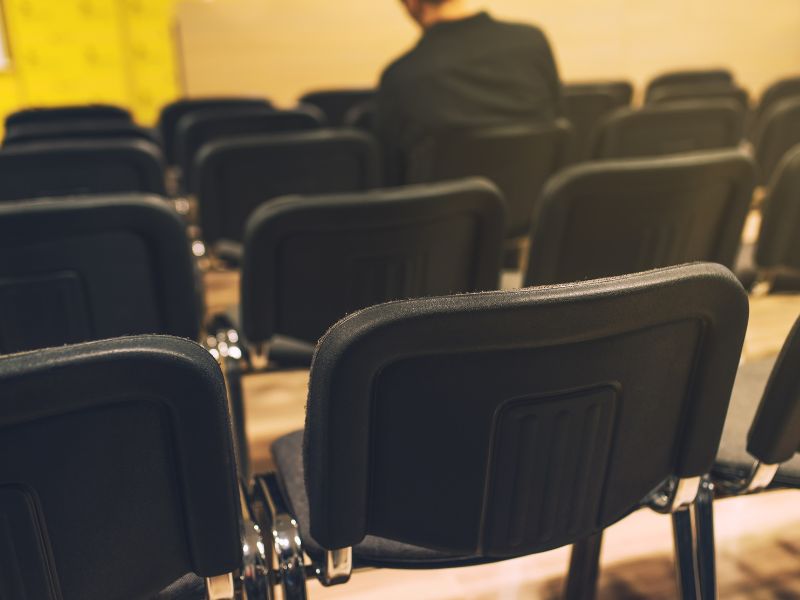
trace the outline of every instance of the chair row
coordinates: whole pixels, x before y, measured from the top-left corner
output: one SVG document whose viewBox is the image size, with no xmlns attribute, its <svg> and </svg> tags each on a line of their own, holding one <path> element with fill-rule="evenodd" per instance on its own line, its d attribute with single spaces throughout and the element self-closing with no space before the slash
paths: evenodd
<svg viewBox="0 0 800 600">
<path fill-rule="evenodd" d="M 727 413 L 747 324 L 748 304 L 745 292 L 729 271 L 719 265 L 693 264 L 619 277 L 556 286 L 390 302 L 355 312 L 331 327 L 317 346 L 310 376 L 305 430 L 289 434 L 273 445 L 276 470 L 239 485 L 223 372 L 208 352 L 190 341 L 171 337 L 133 336 L 0 357 L 0 449 L 13 459 L 0 462 L 0 515 L 4 517 L 4 555 L 14 567 L 0 571 L 0 585 L 13 596 L 58 600 L 158 597 L 162 599 L 270 597 L 278 585 L 287 600 L 306 598 L 305 578 L 317 578 L 325 585 L 344 584 L 360 567 L 441 568 L 496 562 L 576 543 L 566 598 L 577 598 L 575 580 L 591 588 L 583 576 L 604 529 L 644 506 L 671 516 L 676 540 L 676 568 L 682 598 L 715 598 L 712 505 L 714 486 L 727 496 L 772 486 L 797 487 L 795 456 L 800 444 L 797 404 L 799 325 L 778 361 L 749 434 L 717 454 L 726 419 L 740 423 L 752 413 Z"/>
</svg>

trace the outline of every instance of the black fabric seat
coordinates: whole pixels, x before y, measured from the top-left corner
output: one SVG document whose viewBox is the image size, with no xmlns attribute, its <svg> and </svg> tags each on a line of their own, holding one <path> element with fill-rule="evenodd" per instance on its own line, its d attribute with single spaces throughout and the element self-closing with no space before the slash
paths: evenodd
<svg viewBox="0 0 800 600">
<path fill-rule="evenodd" d="M 648 105 L 641 109 L 619 109 L 607 117 L 596 129 L 592 143 L 592 156 L 596 159 L 642 157 L 718 149 L 737 146 L 743 138 L 744 116 L 743 108 L 737 102 L 729 100 L 694 100 Z"/>
<path fill-rule="evenodd" d="M 3 141 L 4 147 L 27 143 L 67 140 L 140 139 L 160 146 L 160 138 L 154 131 L 140 127 L 130 122 L 115 120 L 87 119 L 89 120 L 74 120 L 65 122 L 20 124 L 7 128 Z"/>
<path fill-rule="evenodd" d="M 224 382 L 218 365 L 205 349 L 185 339 L 142 335 L 0 357 L 0 454 L 15 459 L 0 461 L 0 523 L 4 523 L 0 585 L 6 598 L 46 600 L 97 600 L 147 598 L 200 600 L 195 578 L 184 576 L 218 577 L 235 571 L 242 563 L 240 502 Z"/>
<path fill-rule="evenodd" d="M 784 157 L 792 148 L 800 143 L 800 96 L 778 102 L 764 114 L 760 127 L 755 134 L 756 159 L 760 169 L 760 182 L 766 186 L 774 176 L 777 169 Z"/>
<path fill-rule="evenodd" d="M 772 84 L 763 92 L 758 104 L 750 131 L 751 135 L 761 127 L 762 118 L 778 103 L 783 100 L 800 97 L 800 76 L 779 80 Z"/>
<path fill-rule="evenodd" d="M 682 70 L 667 72 L 655 77 L 648 83 L 645 93 L 645 102 L 649 102 L 650 97 L 664 87 L 669 87 L 677 85 L 734 85 L 734 76 L 728 69 L 718 68 L 706 69 Z"/>
<path fill-rule="evenodd" d="M 92 120 L 105 122 L 112 121 L 127 123 L 132 123 L 131 113 L 126 109 L 117 106 L 98 104 L 64 106 L 54 107 L 42 107 L 25 109 L 11 113 L 5 118 L 5 125 L 6 131 L 16 126 L 26 125 L 63 124 L 67 122 Z"/>
<path fill-rule="evenodd" d="M 633 86 L 628 82 L 598 82 L 594 83 L 570 83 L 563 86 L 564 117 L 572 124 L 573 136 L 571 144 L 570 161 L 575 162 L 589 159 L 591 155 L 591 143 L 594 130 L 603 118 L 617 109 L 629 106 L 631 102 L 633 93 Z"/>
<path fill-rule="evenodd" d="M 660 86 L 652 91 L 647 99 L 647 104 L 659 104 L 667 102 L 672 102 L 690 100 L 726 99 L 737 102 L 744 109 L 748 109 L 750 104 L 749 92 L 745 89 L 730 83 L 704 83 L 700 84 L 677 84 Z"/>
<path fill-rule="evenodd" d="M 315 106 L 323 112 L 329 125 L 333 127 L 339 127 L 345 125 L 345 117 L 351 109 L 367 101 L 373 100 L 376 93 L 374 89 L 366 88 L 358 88 L 356 89 L 342 89 L 320 90 L 307 93 L 300 98 L 299 103 Z"/>
<path fill-rule="evenodd" d="M 165 185 L 163 156 L 156 145 L 140 140 L 80 140 L 36 142 L 14 145 L 0 151 L 0 201 L 17 200 L 50 196 L 131 193 L 137 192 L 165 195 Z"/>
</svg>

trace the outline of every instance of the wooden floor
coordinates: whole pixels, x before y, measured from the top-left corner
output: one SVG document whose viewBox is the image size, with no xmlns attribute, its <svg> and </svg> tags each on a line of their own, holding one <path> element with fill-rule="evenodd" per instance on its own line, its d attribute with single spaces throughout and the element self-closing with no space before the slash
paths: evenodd
<svg viewBox="0 0 800 600">
<path fill-rule="evenodd" d="M 782 491 L 750 497 L 720 501 L 715 506 L 720 599 L 800 598 L 800 491 Z M 493 600 L 552 599 L 560 597 L 569 551 L 564 549 L 491 565 L 435 571 L 413 571 L 371 570 L 357 573 L 348 585 L 329 589 L 312 582 L 309 591 L 310 600 L 343 599 Z M 604 544 L 599 599 L 667 599 L 676 597 L 669 518 L 643 509 L 608 529 Z M 245 377 L 246 417 L 254 469 L 262 471 L 270 468 L 269 444 L 278 436 L 302 428 L 308 377 L 306 370 Z M 781 295 L 751 299 L 751 317 L 742 361 L 754 360 L 777 353 L 792 325 L 800 313 L 800 296 Z M 238 303 L 238 276 L 233 273 L 211 273 L 206 277 L 209 310 L 216 310 Z M 504 278 L 504 286 L 514 285 L 514 276 Z"/>
</svg>

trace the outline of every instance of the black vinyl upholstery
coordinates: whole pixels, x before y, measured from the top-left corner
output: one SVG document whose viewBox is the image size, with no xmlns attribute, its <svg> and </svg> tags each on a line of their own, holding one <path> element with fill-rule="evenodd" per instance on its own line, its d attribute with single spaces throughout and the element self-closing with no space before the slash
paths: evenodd
<svg viewBox="0 0 800 600">
<path fill-rule="evenodd" d="M 570 153 L 571 162 L 588 159 L 591 155 L 591 143 L 593 131 L 605 116 L 617 109 L 630 105 L 633 93 L 633 87 L 628 81 L 612 82 L 582 83 L 564 84 L 563 91 L 564 117 L 571 123 L 573 130 L 572 149 Z"/>
<path fill-rule="evenodd" d="M 132 334 L 163 333 L 198 339 L 201 316 L 190 249 L 183 222 L 164 201 L 157 197 L 121 196 L 113 197 L 58 198 L 0 203 L 0 352 L 4 353 Z"/>
<path fill-rule="evenodd" d="M 54 107 L 45 107 L 24 109 L 10 114 L 5 118 L 5 125 L 6 129 L 19 125 L 28 125 L 61 124 L 65 122 L 91 120 L 125 122 L 130 123 L 132 119 L 129 111 L 123 108 L 111 105 L 93 104 L 88 105 L 81 105 Z"/>
<path fill-rule="evenodd" d="M 101 139 L 141 139 L 156 145 L 160 144 L 160 139 L 153 131 L 138 126 L 130 122 L 111 119 L 104 120 L 96 119 L 85 119 L 60 122 L 30 123 L 13 125 L 7 128 L 3 140 L 4 147 L 22 143 L 41 142 L 64 140 Z"/>
<path fill-rule="evenodd" d="M 743 136 L 744 110 L 737 102 L 729 100 L 693 100 L 649 105 L 640 110 L 620 109 L 607 117 L 596 129 L 592 147 L 593 157 L 597 159 L 626 158 L 662 155 L 738 146 Z"/>
<path fill-rule="evenodd" d="M 566 169 L 550 180 L 542 195 L 532 231 L 526 285 L 536 285 L 575 281 L 635 272 L 694 261 L 716 262 L 732 268 L 739 248 L 741 235 L 749 209 L 756 177 L 754 162 L 745 154 L 735 149 L 659 158 L 593 162 Z"/>
<path fill-rule="evenodd" d="M 142 336 L 62 347 L 0 358 L 0 455 L 15 459 L 0 461 L 0 554 L 3 558 L 0 585 L 4 598 L 47 600 L 125 600 L 150 597 L 190 571 L 204 577 L 235 571 L 241 562 L 239 499 L 224 382 L 217 363 L 201 346 L 176 338 Z"/>
<path fill-rule="evenodd" d="M 242 329 L 249 342 L 265 342 L 277 333 L 314 343 L 338 319 L 356 310 L 388 300 L 493 289 L 498 286 L 503 240 L 503 203 L 498 189 L 484 180 L 471 180 L 374 191 L 360 194 L 282 198 L 262 206 L 249 218 L 245 235 L 245 254 L 241 281 Z"/>
<path fill-rule="evenodd" d="M 755 136 L 756 158 L 760 168 L 761 183 L 765 184 L 769 183 L 781 161 L 788 151 L 800 143 L 800 96 L 778 102 L 765 114 Z"/>
<path fill-rule="evenodd" d="M 645 101 L 649 102 L 650 96 L 657 91 L 664 87 L 668 87 L 678 85 L 691 85 L 724 84 L 732 85 L 734 82 L 734 76 L 729 70 L 720 68 L 710 69 L 682 70 L 664 73 L 654 78 L 648 83 L 645 94 Z"/>
<path fill-rule="evenodd" d="M 165 191 L 163 156 L 154 144 L 139 140 L 109 140 L 84 140 L 52 141 L 22 144 L 4 148 L 0 153 L 0 201 L 15 200 L 40 197 L 91 194 L 107 194 L 140 192 L 164 195 Z"/>
<path fill-rule="evenodd" d="M 558 286 L 394 302 L 365 309 L 340 321 L 319 342 L 311 372 L 303 452 L 311 537 L 325 550 L 356 546 L 368 535 L 455 555 L 499 559 L 550 549 L 579 540 L 610 525 L 633 509 L 666 477 L 696 477 L 710 470 L 718 444 L 746 328 L 748 305 L 744 290 L 728 270 L 718 265 L 696 264 L 617 278 Z"/>
<path fill-rule="evenodd" d="M 268 100 L 261 98 L 233 97 L 207 97 L 205 98 L 181 98 L 164 106 L 160 113 L 157 127 L 162 137 L 165 154 L 168 164 L 172 165 L 176 164 L 177 157 L 176 140 L 177 126 L 182 117 L 192 112 L 218 109 L 225 110 L 233 108 L 260 107 L 272 105 Z"/>
<path fill-rule="evenodd" d="M 733 100 L 745 109 L 749 108 L 750 100 L 748 90 L 730 83 L 703 83 L 701 84 L 680 84 L 660 86 L 652 91 L 647 99 L 647 104 L 656 104 L 687 100 L 722 99 Z"/>
<path fill-rule="evenodd" d="M 312 130 L 321 128 L 323 124 L 315 112 L 301 109 L 282 111 L 277 111 L 267 106 L 238 108 L 204 110 L 192 112 L 182 117 L 178 124 L 176 138 L 176 163 L 181 168 L 182 178 L 190 193 L 197 191 L 192 189 L 194 160 L 201 147 L 206 144 L 222 138 Z"/>
<path fill-rule="evenodd" d="M 343 89 L 321 90 L 307 93 L 300 98 L 300 103 L 315 106 L 323 112 L 329 125 L 333 127 L 338 127 L 345 124 L 345 117 L 352 108 L 365 102 L 374 99 L 376 93 L 374 89 L 363 88 L 359 89 Z"/>
<path fill-rule="evenodd" d="M 288 194 L 312 194 L 360 191 L 377 186 L 380 180 L 377 144 L 370 135 L 352 130 L 321 130 L 313 132 L 258 135 L 237 138 L 227 138 L 205 145 L 199 153 L 195 162 L 196 189 L 200 210 L 200 220 L 205 240 L 210 243 L 225 239 L 241 241 L 246 220 L 258 206 L 277 197 Z"/>
<path fill-rule="evenodd" d="M 466 177 L 484 177 L 495 183 L 503 193 L 507 208 L 507 237 L 512 238 L 526 235 L 530 227 L 532 213 L 544 183 L 568 161 L 571 129 L 567 121 L 559 121 L 553 124 L 537 125 L 520 125 L 447 132 L 428 140 L 412 150 L 407 159 L 407 182 L 414 183 L 451 180 Z"/>
<path fill-rule="evenodd" d="M 787 153 L 777 168 L 762 206 L 762 218 L 755 258 L 757 267 L 771 269 L 787 269 L 800 272 L 800 241 L 797 234 L 800 223 L 800 143 Z"/>
</svg>

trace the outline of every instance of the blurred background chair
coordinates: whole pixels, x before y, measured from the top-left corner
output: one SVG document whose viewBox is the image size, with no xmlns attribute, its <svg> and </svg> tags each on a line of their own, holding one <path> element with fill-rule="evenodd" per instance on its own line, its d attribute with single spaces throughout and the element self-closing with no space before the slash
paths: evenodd
<svg viewBox="0 0 800 600">
<path fill-rule="evenodd" d="M 732 72 L 728 69 L 716 68 L 709 69 L 677 70 L 664 73 L 653 78 L 646 87 L 645 96 L 645 102 L 648 102 L 652 94 L 664 87 L 670 87 L 676 85 L 734 84 L 734 77 Z"/>
<path fill-rule="evenodd" d="M 756 158 L 760 168 L 760 182 L 765 185 L 771 180 L 778 165 L 789 150 L 800 143 L 800 96 L 776 102 L 763 116 L 759 128 L 754 135 L 754 143 L 756 150 Z"/>
<path fill-rule="evenodd" d="M 603 118 L 617 109 L 630 106 L 633 94 L 633 87 L 628 81 L 617 82 L 569 83 L 563 85 L 564 117 L 571 123 L 573 134 L 570 155 L 570 162 L 576 162 L 589 159 L 591 155 L 591 140 L 595 127 L 601 122 Z"/>
<path fill-rule="evenodd" d="M 301 105 L 305 104 L 314 106 L 322 111 L 331 127 L 339 127 L 345 125 L 345 117 L 352 108 L 374 98 L 376 90 L 367 88 L 357 88 L 353 89 L 340 89 L 320 90 L 307 93 L 301 97 L 299 101 Z"/>
</svg>

